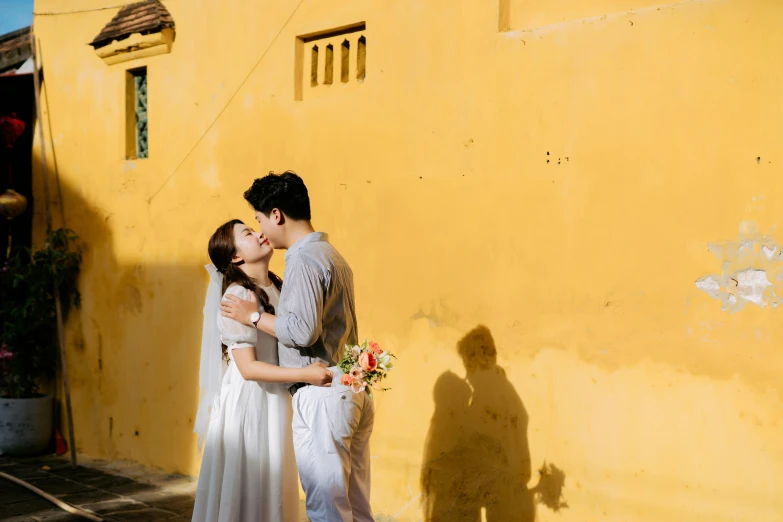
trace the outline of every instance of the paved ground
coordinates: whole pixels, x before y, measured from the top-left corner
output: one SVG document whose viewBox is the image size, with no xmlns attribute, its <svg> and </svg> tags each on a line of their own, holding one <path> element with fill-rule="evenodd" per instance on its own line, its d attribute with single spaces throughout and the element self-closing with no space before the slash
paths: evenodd
<svg viewBox="0 0 783 522">
<path fill-rule="evenodd" d="M 26 459 L 0 456 L 0 471 L 23 480 L 69 504 L 91 511 L 111 522 L 137 521 L 141 522 L 172 521 L 190 521 L 195 497 L 197 478 L 166 473 L 136 464 L 124 462 L 103 461 L 81 457 L 77 469 L 72 468 L 67 458 L 51 456 Z M 66 512 L 34 493 L 21 486 L 0 478 L 0 522 L 35 522 L 44 521 L 71 522 L 87 520 Z M 308 522 L 303 501 L 300 505 L 300 522 Z"/>
<path fill-rule="evenodd" d="M 0 471 L 26 481 L 67 503 L 92 511 L 109 521 L 136 521 L 153 522 L 162 520 L 179 521 L 190 520 L 193 506 L 196 482 L 194 478 L 166 474 L 131 465 L 120 465 L 96 461 L 88 461 L 74 469 L 66 458 L 46 457 L 27 459 L 13 459 L 0 456 Z M 8 522 L 59 521 L 81 521 L 85 520 L 62 510 L 29 490 L 0 478 L 0 520 Z"/>
</svg>

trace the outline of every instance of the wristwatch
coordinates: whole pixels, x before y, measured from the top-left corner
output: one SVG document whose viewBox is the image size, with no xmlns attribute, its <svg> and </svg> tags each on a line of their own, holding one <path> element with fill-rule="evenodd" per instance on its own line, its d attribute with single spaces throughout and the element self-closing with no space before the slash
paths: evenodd
<svg viewBox="0 0 783 522">
<path fill-rule="evenodd" d="M 250 316 L 250 320 L 253 326 L 257 326 L 257 322 L 260 320 L 261 314 L 258 312 L 252 312 Z"/>
</svg>

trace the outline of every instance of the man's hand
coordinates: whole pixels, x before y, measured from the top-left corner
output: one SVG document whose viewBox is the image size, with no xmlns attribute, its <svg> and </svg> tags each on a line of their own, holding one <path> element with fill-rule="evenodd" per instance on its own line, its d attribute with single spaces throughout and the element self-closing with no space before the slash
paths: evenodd
<svg viewBox="0 0 783 522">
<path fill-rule="evenodd" d="M 226 295 L 221 302 L 220 308 L 222 316 L 233 319 L 245 325 L 256 327 L 250 321 L 250 315 L 254 312 L 259 312 L 257 297 L 252 292 L 250 295 L 250 301 L 243 300 L 233 295 Z"/>
</svg>

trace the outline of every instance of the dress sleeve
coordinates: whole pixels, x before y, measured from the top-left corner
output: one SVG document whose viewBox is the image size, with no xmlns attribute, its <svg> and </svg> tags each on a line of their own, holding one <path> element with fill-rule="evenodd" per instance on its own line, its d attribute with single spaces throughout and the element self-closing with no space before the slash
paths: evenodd
<svg viewBox="0 0 783 522">
<path fill-rule="evenodd" d="M 223 316 L 218 311 L 218 329 L 223 343 L 227 346 L 229 351 L 238 348 L 245 348 L 254 347 L 257 341 L 258 330 L 253 327 L 245 325 L 235 320 Z M 250 291 L 241 286 L 235 285 L 228 288 L 223 297 L 224 301 L 227 295 L 233 295 L 244 300 L 250 300 Z"/>
</svg>

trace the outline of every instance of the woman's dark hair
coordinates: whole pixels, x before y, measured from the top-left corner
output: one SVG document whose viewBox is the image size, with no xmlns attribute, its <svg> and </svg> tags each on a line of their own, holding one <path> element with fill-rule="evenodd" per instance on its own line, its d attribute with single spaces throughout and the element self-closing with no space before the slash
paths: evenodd
<svg viewBox="0 0 783 522">
<path fill-rule="evenodd" d="M 268 296 L 255 280 L 246 274 L 237 264 L 231 261 L 236 252 L 236 246 L 234 238 L 234 227 L 238 224 L 245 224 L 240 220 L 235 219 L 223 224 L 214 232 L 209 241 L 208 248 L 209 257 L 219 272 L 224 275 L 222 290 L 223 295 L 231 284 L 237 284 L 249 290 L 255 294 L 262 309 L 267 313 L 274 314 L 275 310 L 271 304 Z M 271 281 L 279 291 L 282 286 L 282 279 L 269 270 L 268 274 Z M 224 360 L 228 360 L 227 345 L 222 346 Z"/>
<path fill-rule="evenodd" d="M 277 208 L 290 219 L 299 221 L 311 219 L 310 201 L 307 189 L 302 179 L 294 172 L 289 170 L 279 175 L 272 172 L 262 178 L 256 179 L 248 190 L 244 192 L 244 197 L 254 209 L 268 217 L 273 209 Z"/>
</svg>

